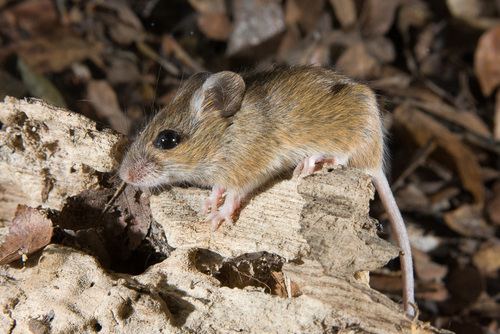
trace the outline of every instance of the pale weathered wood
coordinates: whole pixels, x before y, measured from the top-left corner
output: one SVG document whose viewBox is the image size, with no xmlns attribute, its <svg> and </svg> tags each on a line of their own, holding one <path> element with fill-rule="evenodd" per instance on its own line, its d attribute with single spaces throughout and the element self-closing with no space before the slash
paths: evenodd
<svg viewBox="0 0 500 334">
<path fill-rule="evenodd" d="M 377 237 L 375 223 L 368 215 L 370 199 L 373 195 L 373 187 L 368 176 L 356 170 L 338 169 L 330 172 L 326 171 L 305 178 L 280 181 L 250 199 L 233 225 L 225 223 L 216 232 L 210 233 L 210 224 L 203 222 L 205 216 L 200 213 L 201 203 L 209 192 L 200 189 L 175 187 L 151 198 L 152 215 L 162 225 L 171 246 L 178 248 L 207 248 L 227 257 L 232 257 L 247 253 L 265 251 L 277 254 L 289 260 L 300 259 L 309 255 L 319 260 L 330 273 L 351 275 L 359 270 L 371 270 L 379 268 L 399 254 L 397 248 Z"/>
<path fill-rule="evenodd" d="M 368 176 L 354 170 L 340 169 L 322 172 L 306 178 L 278 181 L 249 200 L 234 225 L 225 224 L 212 235 L 199 210 L 208 190 L 174 187 L 151 198 L 152 216 L 164 229 L 169 243 L 176 248 L 167 259 L 150 268 L 142 275 L 113 274 L 104 269 L 94 258 L 77 250 L 56 245 L 49 245 L 39 256 L 31 255 L 25 268 L 0 266 L 0 310 L 0 332 L 23 333 L 32 331 L 58 333 L 76 332 L 131 333 L 147 332 L 190 333 L 264 332 L 273 333 L 359 333 L 435 333 L 440 331 L 420 323 L 407 320 L 400 306 L 367 286 L 365 270 L 376 269 L 397 255 L 397 247 L 377 238 L 375 223 L 368 215 L 368 204 L 374 193 Z M 20 203 L 51 208 L 56 216 L 68 197 L 97 187 L 99 172 L 112 172 L 117 166 L 124 137 L 107 130 L 99 130 L 95 123 L 80 115 L 49 106 L 39 101 L 23 101 L 7 98 L 0 106 L 0 120 L 3 124 L 0 133 L 0 218 L 7 219 L 12 206 Z M 283 273 L 297 285 L 302 294 L 298 297 L 284 298 L 268 294 L 261 288 L 247 286 L 243 289 L 223 287 L 216 278 L 201 272 L 197 256 L 199 248 L 209 248 L 214 256 L 230 264 L 233 256 L 264 251 L 295 262 L 284 265 Z"/>
<path fill-rule="evenodd" d="M 0 220 L 11 220 L 17 204 L 24 204 L 35 207 L 39 205 L 48 208 L 60 210 L 68 197 L 75 195 L 83 190 L 98 187 L 98 172 L 111 172 L 117 167 L 125 141 L 124 137 L 110 130 L 99 130 L 95 122 L 81 115 L 48 105 L 39 100 L 18 100 L 14 98 L 6 97 L 3 103 L 0 103 L 0 121 L 3 125 L 0 130 Z"/>
</svg>

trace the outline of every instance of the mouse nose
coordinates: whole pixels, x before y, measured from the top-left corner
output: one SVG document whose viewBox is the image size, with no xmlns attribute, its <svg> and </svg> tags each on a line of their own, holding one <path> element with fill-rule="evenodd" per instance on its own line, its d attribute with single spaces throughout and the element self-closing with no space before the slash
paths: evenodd
<svg viewBox="0 0 500 334">
<path fill-rule="evenodd" d="M 126 182 L 132 184 L 140 184 L 144 179 L 150 173 L 152 168 L 152 164 L 144 159 L 141 159 L 130 164 L 128 163 L 123 164 L 120 169 L 119 174 L 121 179 Z"/>
</svg>

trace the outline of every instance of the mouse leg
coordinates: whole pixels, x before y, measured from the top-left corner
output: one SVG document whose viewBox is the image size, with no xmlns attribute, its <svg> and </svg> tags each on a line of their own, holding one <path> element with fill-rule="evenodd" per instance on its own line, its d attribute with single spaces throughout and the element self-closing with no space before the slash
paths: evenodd
<svg viewBox="0 0 500 334">
<path fill-rule="evenodd" d="M 214 185 L 212 189 L 211 193 L 208 198 L 205 199 L 203 204 L 202 211 L 205 214 L 209 214 L 210 212 L 214 212 L 217 210 L 219 203 L 222 198 L 224 193 L 226 190 L 222 186 Z"/>
<path fill-rule="evenodd" d="M 243 196 L 239 193 L 231 191 L 227 191 L 224 203 L 219 209 L 214 211 L 207 217 L 206 221 L 211 223 L 211 227 L 214 232 L 218 227 L 225 221 L 229 223 L 233 223 L 233 216 L 235 212 L 239 209 Z"/>
<path fill-rule="evenodd" d="M 294 171 L 294 176 L 306 176 L 312 174 L 316 171 L 322 168 L 323 164 L 338 165 L 342 165 L 346 163 L 346 159 L 342 159 L 337 157 L 322 155 L 324 154 L 317 154 L 304 158 L 297 166 Z"/>
</svg>

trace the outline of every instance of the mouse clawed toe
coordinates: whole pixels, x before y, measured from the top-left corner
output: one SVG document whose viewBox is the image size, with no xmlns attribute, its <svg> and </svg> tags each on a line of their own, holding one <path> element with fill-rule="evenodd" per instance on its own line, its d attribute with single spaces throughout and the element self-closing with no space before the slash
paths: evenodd
<svg viewBox="0 0 500 334">
<path fill-rule="evenodd" d="M 205 199 L 202 205 L 202 213 L 205 214 L 216 212 L 225 192 L 225 188 L 216 185 L 212 187 L 212 189 L 211 193 L 208 198 Z"/>
<path fill-rule="evenodd" d="M 206 219 L 206 221 L 211 223 L 212 232 L 213 231 L 217 230 L 224 221 L 228 223 L 233 223 L 233 216 L 240 206 L 242 196 L 238 194 L 232 192 L 228 192 L 225 197 L 224 204 L 217 210 L 217 205 L 213 206 L 211 212 Z M 218 202 L 225 190 L 220 191 L 224 188 L 217 189 L 213 190 L 212 194 L 207 201 L 210 202 L 218 196 L 214 195 L 220 194 L 219 198 L 218 198 L 216 204 Z"/>
<path fill-rule="evenodd" d="M 228 216 L 224 215 L 221 211 L 217 211 L 210 213 L 207 217 L 205 221 L 211 224 L 211 231 L 215 232 L 224 222 L 232 224 L 233 220 L 232 215 Z"/>
<path fill-rule="evenodd" d="M 339 164 L 339 160 L 334 157 L 327 157 L 321 154 L 316 154 L 318 155 L 313 155 L 309 157 L 304 158 L 296 167 L 293 173 L 294 176 L 299 177 L 304 177 L 312 174 L 317 171 L 321 169 L 325 164 L 335 166 Z"/>
</svg>

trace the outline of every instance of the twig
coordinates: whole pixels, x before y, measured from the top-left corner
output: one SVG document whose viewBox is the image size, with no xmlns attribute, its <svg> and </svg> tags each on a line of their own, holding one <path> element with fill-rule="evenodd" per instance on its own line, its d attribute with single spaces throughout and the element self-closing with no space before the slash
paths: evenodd
<svg viewBox="0 0 500 334">
<path fill-rule="evenodd" d="M 396 180 L 392 185 L 392 190 L 395 191 L 400 188 L 406 178 L 410 175 L 427 160 L 428 156 L 435 150 L 437 146 L 434 140 L 432 139 L 426 143 L 426 145 L 418 150 L 413 157 L 410 163 L 406 168 L 399 176 Z"/>
<path fill-rule="evenodd" d="M 255 281 L 263 285 L 268 289 L 269 289 L 269 292 L 272 293 L 272 290 L 270 286 L 264 282 L 256 278 L 241 271 L 234 265 L 231 265 L 232 269 L 239 274 L 244 276 L 251 280 Z M 241 278 L 240 279 L 241 281 Z"/>
<path fill-rule="evenodd" d="M 164 37 L 164 43 L 168 43 L 167 47 L 169 47 L 174 56 L 186 66 L 190 69 L 195 72 L 199 72 L 206 71 L 202 65 L 201 65 L 189 55 L 175 39 L 172 35 L 168 35 Z"/>
<path fill-rule="evenodd" d="M 126 187 L 127 184 L 124 182 L 122 182 L 113 195 L 110 200 L 106 203 L 102 212 L 103 214 L 107 212 L 115 201 L 118 196 L 120 196 Z"/>
<path fill-rule="evenodd" d="M 146 44 L 140 41 L 135 43 L 139 51 L 144 55 L 152 59 L 157 62 L 169 73 L 177 77 L 180 73 L 176 66 L 164 58 L 159 55 L 150 47 Z"/>
<path fill-rule="evenodd" d="M 464 135 L 464 139 L 471 144 L 478 146 L 484 149 L 494 153 L 498 155 L 500 155 L 500 141 L 486 138 L 475 133 L 469 132 L 465 132 Z"/>
</svg>

